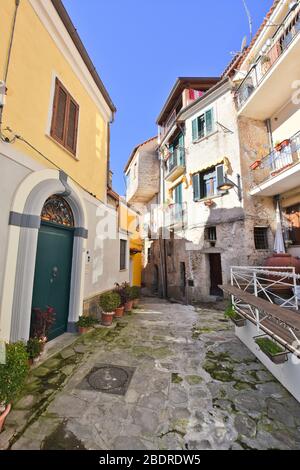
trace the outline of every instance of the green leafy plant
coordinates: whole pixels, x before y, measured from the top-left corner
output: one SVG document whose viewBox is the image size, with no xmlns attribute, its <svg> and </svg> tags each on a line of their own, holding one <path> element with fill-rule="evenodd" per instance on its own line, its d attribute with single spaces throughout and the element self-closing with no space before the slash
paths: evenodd
<svg viewBox="0 0 300 470">
<path fill-rule="evenodd" d="M 121 297 L 123 302 L 126 303 L 132 299 L 131 287 L 130 287 L 129 283 L 125 282 L 120 286 L 121 292 Z"/>
<path fill-rule="evenodd" d="M 132 299 L 138 299 L 140 296 L 140 287 L 138 286 L 132 286 L 131 289 L 131 295 Z"/>
<path fill-rule="evenodd" d="M 283 353 L 284 349 L 272 340 L 269 338 L 264 337 L 262 338 L 257 338 L 256 341 L 259 347 L 263 352 L 272 356 L 278 354 Z"/>
<path fill-rule="evenodd" d="M 227 308 L 226 309 L 224 314 L 225 318 L 232 319 L 238 319 L 242 317 L 234 310 L 234 308 L 232 304 L 229 304 Z"/>
<path fill-rule="evenodd" d="M 121 305 L 121 300 L 120 295 L 116 292 L 111 292 L 103 293 L 100 297 L 100 299 L 99 304 L 103 311 L 107 313 L 112 312 Z"/>
<path fill-rule="evenodd" d="M 40 354 L 42 349 L 42 345 L 41 341 L 37 338 L 30 338 L 27 343 L 27 347 L 26 348 L 29 358 L 29 359 L 33 359 L 37 358 Z"/>
<path fill-rule="evenodd" d="M 79 319 L 76 324 L 77 327 L 85 328 L 89 328 L 96 324 L 98 321 L 95 317 L 87 316 L 80 316 Z"/>
<path fill-rule="evenodd" d="M 124 290 L 124 285 L 121 285 L 117 283 L 115 283 L 115 287 L 116 286 L 113 292 L 117 293 L 120 297 L 121 306 L 122 305 L 124 305 L 127 301 L 126 292 Z"/>
<path fill-rule="evenodd" d="M 0 364 L 0 408 L 6 407 L 10 403 L 11 403 L 17 399 L 23 388 L 27 377 L 29 368 L 28 361 L 28 354 L 26 350 L 26 345 L 22 342 L 18 342 L 16 343 L 6 344 L 6 360 L 5 364 Z"/>
</svg>

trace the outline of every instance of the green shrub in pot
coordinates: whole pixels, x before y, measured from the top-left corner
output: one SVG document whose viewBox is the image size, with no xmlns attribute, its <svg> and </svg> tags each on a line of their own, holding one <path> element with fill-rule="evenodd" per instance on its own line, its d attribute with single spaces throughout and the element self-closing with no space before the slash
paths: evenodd
<svg viewBox="0 0 300 470">
<path fill-rule="evenodd" d="M 106 313 L 114 312 L 116 308 L 118 308 L 121 304 L 121 300 L 120 295 L 116 292 L 105 292 L 107 293 L 103 293 L 100 297 L 99 303 L 102 310 Z"/>
<path fill-rule="evenodd" d="M 11 405 L 19 396 L 25 384 L 28 374 L 29 367 L 28 360 L 28 354 L 26 349 L 26 345 L 22 342 L 15 343 L 7 344 L 5 346 L 6 355 L 4 364 L 0 364 L 0 431 L 1 431 L 4 421 L 11 407 Z"/>
</svg>

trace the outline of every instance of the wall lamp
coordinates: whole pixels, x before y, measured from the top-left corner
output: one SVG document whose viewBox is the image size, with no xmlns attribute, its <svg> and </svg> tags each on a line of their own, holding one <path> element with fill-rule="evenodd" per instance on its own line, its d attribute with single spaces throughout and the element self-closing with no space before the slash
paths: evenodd
<svg viewBox="0 0 300 470">
<path fill-rule="evenodd" d="M 224 180 L 222 184 L 219 187 L 218 185 L 218 190 L 223 191 L 228 191 L 234 188 L 236 188 L 236 190 L 240 203 L 242 200 L 242 192 L 241 181 L 241 177 L 238 173 L 237 178 L 237 184 L 235 183 L 227 177 L 227 175 L 224 176 Z"/>
</svg>

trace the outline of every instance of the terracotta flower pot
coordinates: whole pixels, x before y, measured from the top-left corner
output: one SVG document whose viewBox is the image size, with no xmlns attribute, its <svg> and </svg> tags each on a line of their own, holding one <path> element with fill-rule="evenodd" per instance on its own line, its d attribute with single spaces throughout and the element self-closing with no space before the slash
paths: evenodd
<svg viewBox="0 0 300 470">
<path fill-rule="evenodd" d="M 112 324 L 115 313 L 116 312 L 103 312 L 101 316 L 101 322 L 103 326 L 111 326 Z"/>
<path fill-rule="evenodd" d="M 136 308 L 138 307 L 140 299 L 136 298 L 138 299 L 134 299 L 133 302 L 133 307 Z"/>
<path fill-rule="evenodd" d="M 126 302 L 124 308 L 125 306 L 125 312 L 128 312 L 132 310 L 133 306 L 133 300 L 129 300 L 131 301 Z"/>
<path fill-rule="evenodd" d="M 250 169 L 253 170 L 257 169 L 260 165 L 261 161 L 259 160 L 257 160 L 250 165 Z"/>
<path fill-rule="evenodd" d="M 83 327 L 79 326 L 78 329 L 79 334 L 82 335 L 88 332 L 89 328 L 87 327 Z"/>
<path fill-rule="evenodd" d="M 5 420 L 11 409 L 11 404 L 8 404 L 6 407 L 6 408 L 2 414 L 0 416 L 0 434 L 2 430 L 4 425 Z"/>
<path fill-rule="evenodd" d="M 285 272 L 284 267 L 295 267 L 296 274 L 300 274 L 300 260 L 287 253 L 273 253 L 272 257 L 267 258 L 264 264 L 265 266 L 270 268 L 274 267 L 279 269 L 272 269 L 275 271 L 281 272 Z M 291 283 L 291 287 L 289 290 L 288 286 L 282 285 L 278 285 L 273 287 L 274 292 L 279 291 L 283 293 L 289 294 L 293 285 L 293 281 L 291 277 L 290 282 L 287 278 L 284 282 L 288 284 Z M 272 276 L 271 273 L 268 277 L 270 281 L 275 281 L 279 279 L 278 276 Z"/>
<path fill-rule="evenodd" d="M 120 307 L 118 307 L 115 311 L 115 318 L 122 318 L 124 314 L 124 306 Z"/>
</svg>

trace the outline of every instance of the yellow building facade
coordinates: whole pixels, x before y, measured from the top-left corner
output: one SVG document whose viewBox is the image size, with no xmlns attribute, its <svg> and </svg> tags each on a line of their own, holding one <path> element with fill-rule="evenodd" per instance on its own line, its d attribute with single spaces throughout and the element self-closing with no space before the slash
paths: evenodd
<svg viewBox="0 0 300 470">
<path fill-rule="evenodd" d="M 53 306 L 56 314 L 55 324 L 49 334 L 49 340 L 65 332 L 76 331 L 76 323 L 82 313 L 97 314 L 99 294 L 113 288 L 115 284 L 129 281 L 129 231 L 120 227 L 118 211 L 108 203 L 107 194 L 109 167 L 109 131 L 116 109 L 85 49 L 66 10 L 60 0 L 5 0 L 0 3 L 1 33 L 0 64 L 0 181 L 1 185 L 0 264 L 0 340 L 13 341 L 28 339 L 32 331 L 34 310 Z M 120 270 L 120 260 L 125 252 L 128 262 Z"/>
</svg>

